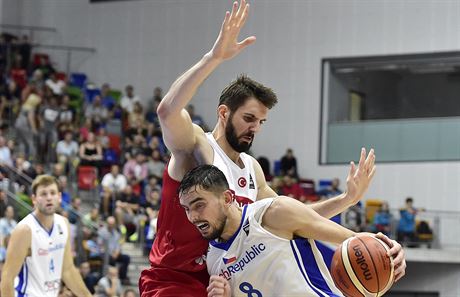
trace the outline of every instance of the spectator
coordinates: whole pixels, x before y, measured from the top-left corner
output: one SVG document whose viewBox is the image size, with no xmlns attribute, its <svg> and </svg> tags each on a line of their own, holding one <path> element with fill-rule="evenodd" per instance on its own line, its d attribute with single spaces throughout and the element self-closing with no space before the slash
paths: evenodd
<svg viewBox="0 0 460 297">
<path fill-rule="evenodd" d="M 379 208 L 379 209 L 374 215 L 372 232 L 381 232 L 386 235 L 390 237 L 391 227 L 391 221 L 392 217 L 390 212 L 389 209 L 388 202 L 384 201 L 382 204 Z"/>
<path fill-rule="evenodd" d="M 110 94 L 111 91 L 110 86 L 108 83 L 106 83 L 102 85 L 101 89 L 101 93 L 102 105 L 105 106 L 110 112 L 115 106 L 116 102 L 115 100 Z"/>
<path fill-rule="evenodd" d="M 413 198 L 407 197 L 405 203 L 406 201 L 405 207 L 400 209 L 400 218 L 398 226 L 398 234 L 397 238 L 399 242 L 406 244 L 410 244 L 415 242 L 415 230 L 416 232 L 415 220 L 416 216 L 419 211 L 424 211 L 424 209 L 417 209 L 413 207 Z"/>
<path fill-rule="evenodd" d="M 85 118 L 83 125 L 79 130 L 80 135 L 79 140 L 80 143 L 87 141 L 89 133 L 93 131 L 93 126 L 92 122 L 90 118 Z"/>
<path fill-rule="evenodd" d="M 119 277 L 124 285 L 131 285 L 130 281 L 127 276 L 128 268 L 130 262 L 130 258 L 128 255 L 122 254 L 121 249 L 121 236 L 120 232 L 116 229 L 116 221 L 114 217 L 109 216 L 106 221 L 107 225 L 101 229 L 99 235 L 101 241 L 107 243 L 107 245 L 109 256 L 109 261 L 110 265 L 115 265 L 116 263 L 120 263 Z"/>
<path fill-rule="evenodd" d="M 71 200 L 70 208 L 69 206 L 68 209 L 68 214 L 69 212 L 68 218 L 70 223 L 73 224 L 77 224 L 78 221 L 80 217 L 81 205 L 81 199 L 77 197 L 76 197 Z"/>
<path fill-rule="evenodd" d="M 159 150 L 158 149 L 154 149 L 147 163 L 148 176 L 153 176 L 160 180 L 161 180 L 165 166 L 165 163 L 164 163 Z"/>
<path fill-rule="evenodd" d="M 4 215 L 5 216 L 0 219 L 0 261 L 2 262 L 5 260 L 6 250 L 9 238 L 11 234 L 11 233 L 17 224 L 16 220 L 14 218 L 14 210 L 12 206 L 7 206 Z"/>
<path fill-rule="evenodd" d="M 130 241 L 136 241 L 138 237 L 137 230 L 138 221 L 136 216 L 140 206 L 139 203 L 139 195 L 134 194 L 132 187 L 128 185 L 124 190 L 121 196 L 116 200 L 115 205 L 116 206 L 115 211 L 116 220 L 120 226 L 123 225 L 126 231 L 126 238 L 129 238 Z"/>
<path fill-rule="evenodd" d="M 143 107 L 139 101 L 135 102 L 134 103 L 133 110 L 132 112 L 128 114 L 128 123 L 129 127 L 136 127 L 140 126 L 144 127 L 146 126 L 145 119 L 145 113 L 144 115 Z"/>
<path fill-rule="evenodd" d="M 128 85 L 125 89 L 126 94 L 122 98 L 120 104 L 123 110 L 128 114 L 133 112 L 134 108 L 134 103 L 136 102 L 140 102 L 140 97 L 134 94 L 134 89 L 132 85 Z"/>
<path fill-rule="evenodd" d="M 46 86 L 51 90 L 54 95 L 59 95 L 59 96 L 63 94 L 63 90 L 65 89 L 66 85 L 67 84 L 63 81 L 58 79 L 56 74 L 55 73 L 51 73 L 49 77 L 45 82 Z"/>
<path fill-rule="evenodd" d="M 195 114 L 195 109 L 193 105 L 192 104 L 188 104 L 186 109 L 188 112 L 193 123 L 197 125 L 202 128 L 205 132 L 208 132 L 209 130 L 208 126 L 206 124 L 203 119 L 200 115 Z"/>
<path fill-rule="evenodd" d="M 92 103 L 87 105 L 84 113 L 85 117 L 91 119 L 93 125 L 97 128 L 106 123 L 109 117 L 109 112 L 108 108 L 104 105 L 102 99 L 100 95 L 96 95 L 93 99 Z"/>
<path fill-rule="evenodd" d="M 8 166 L 12 166 L 13 164 L 13 162 L 10 149 L 9 148 L 6 144 L 6 141 L 4 137 L 2 136 L 0 136 L 0 165 L 6 164 Z"/>
<path fill-rule="evenodd" d="M 0 216 L 3 217 L 6 210 L 9 204 L 8 203 L 8 198 L 4 189 L 0 189 Z"/>
<path fill-rule="evenodd" d="M 142 182 L 147 178 L 148 174 L 147 166 L 145 162 L 145 157 L 143 153 L 141 152 L 137 152 L 134 159 L 129 160 L 124 166 L 123 171 L 123 173 L 126 177 L 131 185 L 141 185 Z"/>
<path fill-rule="evenodd" d="M 97 142 L 102 146 L 103 150 L 105 150 L 109 148 L 110 144 L 110 140 L 104 127 L 100 127 L 97 132 Z"/>
<path fill-rule="evenodd" d="M 59 108 L 57 104 L 57 99 L 54 95 L 48 100 L 48 104 L 41 110 L 41 117 L 43 120 L 43 129 L 40 129 L 39 135 L 42 160 L 46 162 L 55 162 L 54 154 L 55 152 L 50 149 L 55 147 L 58 140 L 58 135 L 57 131 L 59 116 Z"/>
<path fill-rule="evenodd" d="M 124 293 L 123 291 L 123 296 L 121 297 L 137 297 L 136 291 L 132 289 L 128 288 L 129 289 L 125 289 Z"/>
<path fill-rule="evenodd" d="M 80 273 L 85 284 L 91 294 L 95 294 L 95 287 L 97 284 L 98 280 L 98 276 L 94 273 L 91 272 L 90 266 L 89 262 L 84 262 L 80 263 L 79 268 Z"/>
<path fill-rule="evenodd" d="M 296 179 L 289 175 L 285 175 L 283 178 L 284 183 L 281 189 L 282 194 L 296 199 L 298 200 L 301 199 L 302 194 L 302 190 L 299 184 Z"/>
<path fill-rule="evenodd" d="M 66 131 L 64 135 L 64 139 L 58 142 L 56 148 L 56 152 L 58 161 L 65 166 L 67 173 L 71 169 L 75 168 L 79 162 L 78 153 L 79 155 L 79 146 L 77 142 L 73 138 L 73 133 L 70 131 Z"/>
<path fill-rule="evenodd" d="M 127 186 L 127 181 L 126 177 L 122 174 L 120 174 L 120 170 L 119 165 L 115 164 L 111 166 L 111 171 L 104 176 L 101 183 L 103 188 L 102 193 L 102 199 L 103 199 L 102 203 L 103 215 L 106 217 L 112 213 L 109 208 L 112 201 L 116 201 L 120 197 Z"/>
<path fill-rule="evenodd" d="M 158 87 L 156 87 L 153 92 L 153 97 L 149 106 L 153 107 L 147 112 L 146 117 L 147 121 L 151 123 L 155 124 L 156 127 L 159 127 L 159 121 L 157 113 L 157 109 L 163 97 L 163 92 L 162 88 Z"/>
<path fill-rule="evenodd" d="M 21 93 L 18 86 L 14 80 L 11 80 L 7 83 L 7 87 L 1 92 L 0 96 L 1 100 L 0 109 L 0 119 L 7 119 L 7 121 L 11 123 L 16 117 L 19 110 Z"/>
<path fill-rule="evenodd" d="M 86 165 L 98 167 L 102 166 L 103 155 L 103 151 L 101 146 L 96 140 L 95 134 L 92 132 L 88 133 L 88 137 L 87 141 L 81 144 L 79 149 L 80 165 Z"/>
<path fill-rule="evenodd" d="M 91 232 L 97 232 L 98 228 L 101 224 L 102 223 L 100 217 L 99 213 L 99 209 L 98 207 L 95 207 L 91 208 L 90 212 L 85 214 L 82 219 L 83 226 L 88 230 Z"/>
<path fill-rule="evenodd" d="M 41 101 L 41 98 L 38 93 L 34 88 L 29 96 L 28 96 L 21 109 L 15 123 L 15 127 L 17 130 L 17 141 L 25 146 L 25 153 L 31 160 L 36 154 L 37 140 L 38 132 L 38 128 L 36 114 L 36 110 Z"/>
<path fill-rule="evenodd" d="M 342 213 L 342 217 L 341 221 L 343 226 L 355 232 L 359 232 L 363 231 L 363 221 L 364 223 L 363 217 L 363 213 L 361 203 L 362 202 L 358 202 L 357 204 L 350 207 L 345 211 Z"/>
<path fill-rule="evenodd" d="M 322 199 L 326 198 L 326 199 L 337 196 L 343 193 L 343 191 L 339 188 L 340 182 L 341 181 L 337 178 L 334 178 L 329 186 L 317 192 L 317 195 Z"/>
<path fill-rule="evenodd" d="M 67 94 L 62 97 L 62 101 L 60 106 L 59 121 L 59 125 L 58 129 L 61 135 L 66 131 L 75 131 L 74 128 L 75 130 L 74 124 L 76 119 L 75 118 L 76 113 L 74 109 L 70 107 L 70 98 Z"/>
<path fill-rule="evenodd" d="M 287 175 L 292 176 L 290 177 L 298 178 L 297 165 L 297 161 L 292 149 L 288 148 L 285 155 L 281 158 L 280 170 L 282 176 Z"/>
<path fill-rule="evenodd" d="M 73 202 L 72 198 L 68 190 L 68 183 L 67 176 L 61 174 L 58 178 L 59 188 L 61 192 L 61 208 L 65 210 L 68 210 Z M 72 224 L 76 224 L 76 220 L 73 220 L 74 216 L 72 213 L 69 213 L 69 220 Z M 78 199 L 80 198 L 76 198 L 74 199 Z M 81 203 L 81 201 L 78 202 Z"/>
<path fill-rule="evenodd" d="M 98 287 L 97 292 L 97 296 L 104 297 L 115 297 L 120 296 L 123 292 L 122 286 L 118 274 L 119 274 L 117 266 L 109 266 L 108 268 L 107 275 L 103 276 L 98 282 L 97 287 Z"/>
</svg>

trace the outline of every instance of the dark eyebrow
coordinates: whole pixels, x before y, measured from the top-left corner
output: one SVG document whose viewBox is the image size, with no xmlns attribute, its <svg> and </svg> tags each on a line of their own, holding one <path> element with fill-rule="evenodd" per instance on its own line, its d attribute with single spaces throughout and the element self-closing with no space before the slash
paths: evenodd
<svg viewBox="0 0 460 297">
<path fill-rule="evenodd" d="M 189 204 L 189 206 L 192 206 L 193 204 L 202 200 L 205 200 L 201 197 L 197 197 L 193 199 Z M 184 207 L 185 205 L 181 203 L 182 204 L 180 205 Z"/>
</svg>

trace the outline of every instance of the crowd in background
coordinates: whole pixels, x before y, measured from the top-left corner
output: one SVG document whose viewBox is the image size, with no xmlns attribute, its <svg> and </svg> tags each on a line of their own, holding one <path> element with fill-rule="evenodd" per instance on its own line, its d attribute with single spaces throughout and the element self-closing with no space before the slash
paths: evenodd
<svg viewBox="0 0 460 297">
<path fill-rule="evenodd" d="M 73 244 L 76 262 L 87 285 L 94 294 L 98 289 L 102 295 L 123 295 L 123 286 L 132 284 L 127 275 L 130 259 L 129 255 L 123 253 L 121 242 L 128 241 L 136 243 L 142 242 L 141 248 L 147 255 L 155 236 L 157 217 L 161 201 L 162 174 L 170 156 L 164 144 L 156 110 L 163 96 L 162 89 L 155 86 L 151 98 L 141 98 L 136 94 L 134 85 L 127 84 L 123 91 L 113 90 L 108 82 L 99 86 L 86 80 L 82 83 L 55 68 L 47 54 L 32 53 L 32 48 L 26 36 L 19 38 L 3 33 L 0 37 L 0 236 L 0 264 L 4 261 L 8 237 L 17 222 L 30 211 L 8 198 L 8 192 L 24 204 L 31 206 L 30 191 L 31 181 L 37 176 L 45 173 L 55 176 L 59 182 L 62 193 L 61 214 L 67 217 L 72 225 L 72 237 L 81 236 L 81 241 L 75 240 Z M 279 194 L 293 197 L 305 203 L 311 203 L 341 194 L 340 181 L 335 178 L 317 186 L 315 182 L 299 175 L 297 162 L 292 149 L 287 149 L 286 154 L 274 163 L 263 157 L 258 159 L 272 188 Z M 369 218 L 366 214 L 365 206 L 358 204 L 334 220 L 354 230 L 380 232 L 393 236 L 391 225 L 395 218 L 391 214 L 387 203 L 383 201 Z M 419 210 L 413 208 L 413 199 L 407 199 L 405 208 L 401 209 L 399 224 L 397 228 L 398 240 L 411 244 L 417 241 L 416 215 Z M 208 126 L 190 104 L 187 108 L 193 122 L 208 132 Z M 94 170 L 94 179 L 86 194 L 79 185 L 85 181 L 84 168 Z M 90 210 L 84 213 L 81 208 L 83 200 L 91 205 Z M 101 269 L 105 256 L 111 266 L 105 271 Z M 425 233 L 430 232 L 429 226 L 423 226 Z M 132 296 L 133 292 L 128 291 L 124 296 Z M 81 242 L 82 249 L 77 248 Z M 275 168 L 271 171 L 272 162 Z"/>
</svg>

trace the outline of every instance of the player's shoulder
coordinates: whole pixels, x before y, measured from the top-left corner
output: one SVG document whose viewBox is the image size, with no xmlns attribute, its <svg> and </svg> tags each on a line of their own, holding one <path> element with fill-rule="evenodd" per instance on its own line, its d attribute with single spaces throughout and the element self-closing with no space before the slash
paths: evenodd
<svg viewBox="0 0 460 297">
<path fill-rule="evenodd" d="M 11 235 L 13 239 L 15 237 L 22 239 L 29 237 L 30 237 L 31 233 L 31 229 L 32 231 L 30 224 L 27 222 L 24 222 L 17 224 L 13 231 Z"/>
</svg>

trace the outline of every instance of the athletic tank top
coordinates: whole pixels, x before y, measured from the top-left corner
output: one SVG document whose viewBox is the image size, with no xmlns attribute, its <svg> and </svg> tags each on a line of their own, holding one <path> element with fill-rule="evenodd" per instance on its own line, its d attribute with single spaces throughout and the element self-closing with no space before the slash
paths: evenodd
<svg viewBox="0 0 460 297">
<path fill-rule="evenodd" d="M 163 174 L 163 182 L 161 204 L 157 224 L 157 232 L 149 257 L 151 265 L 169 268 L 179 271 L 190 272 L 202 271 L 206 269 L 206 265 L 205 260 L 209 242 L 202 238 L 196 227 L 188 221 L 184 210 L 180 205 L 177 192 L 180 182 L 175 180 L 170 177 L 166 165 Z M 214 151 L 214 159 L 213 164 L 223 171 L 229 183 L 230 188 L 235 194 L 235 199 L 240 203 L 246 204 L 255 201 L 257 196 L 257 186 L 251 157 L 246 154 L 240 154 L 241 158 L 245 166 L 242 170 L 231 160 L 227 156 L 220 148 L 210 133 L 207 133 L 207 138 Z"/>
<path fill-rule="evenodd" d="M 26 258 L 17 277 L 15 279 L 15 290 L 16 296 L 41 297 L 57 297 L 59 292 L 61 281 L 65 247 L 68 237 L 68 229 L 64 218 L 58 214 L 54 214 L 54 220 L 52 229 L 48 232 L 39 222 L 32 213 L 24 218 L 18 225 L 25 224 L 31 229 L 31 255 Z"/>
<path fill-rule="evenodd" d="M 213 165 L 219 168 L 225 175 L 229 184 L 230 190 L 234 193 L 236 201 L 241 205 L 249 204 L 256 201 L 258 190 L 256 181 L 256 177 L 253 165 L 253 161 L 251 157 L 245 153 L 240 153 L 240 158 L 244 164 L 244 168 L 241 168 L 230 159 L 218 144 L 211 133 L 206 133 L 207 140 L 213 149 L 214 153 Z"/>
<path fill-rule="evenodd" d="M 157 232 L 149 257 L 152 266 L 157 266 L 169 268 L 180 271 L 191 272 L 201 271 L 206 268 L 205 263 L 205 256 L 208 245 L 208 242 L 202 238 L 196 227 L 188 221 L 184 210 L 180 205 L 177 191 L 180 183 L 170 177 L 166 165 L 163 174 L 163 180 L 161 204 L 157 222 Z"/>
<path fill-rule="evenodd" d="M 226 242 L 219 243 L 211 240 L 207 260 L 208 271 L 210 275 L 220 275 L 229 280 L 232 290 L 232 296 L 246 297 L 251 296 L 275 297 L 284 296 L 343 296 L 334 285 L 327 267 L 314 241 L 301 238 L 290 240 L 284 239 L 272 234 L 265 229 L 261 225 L 263 215 L 273 201 L 273 199 L 265 199 L 243 207 L 242 218 L 238 231 Z"/>
</svg>

